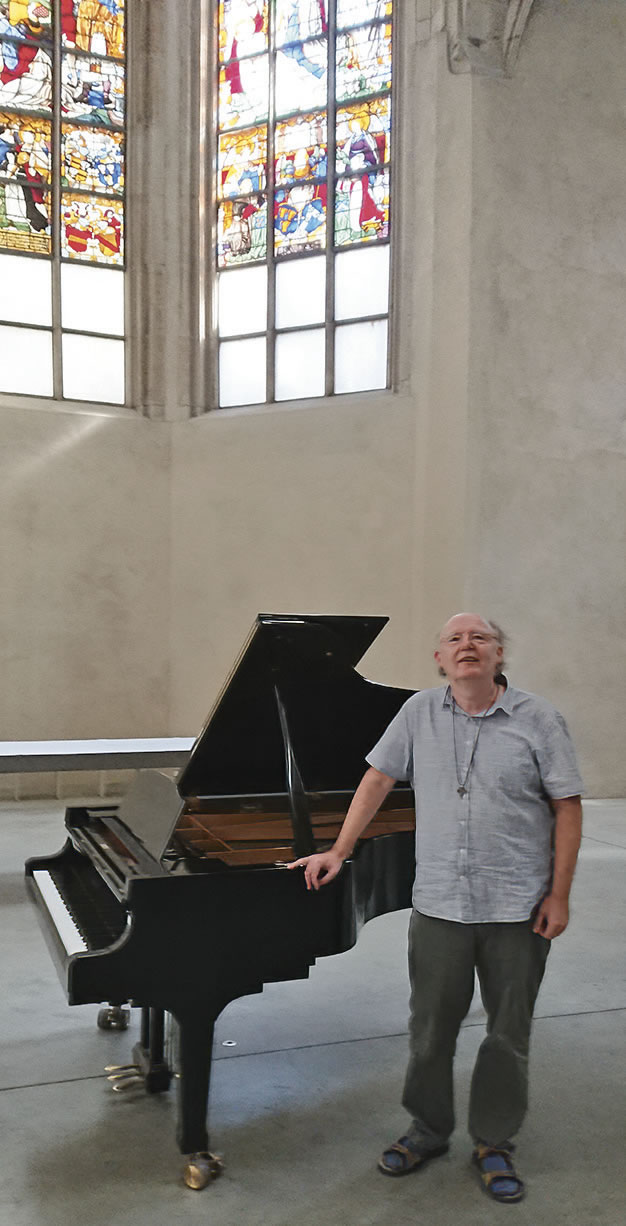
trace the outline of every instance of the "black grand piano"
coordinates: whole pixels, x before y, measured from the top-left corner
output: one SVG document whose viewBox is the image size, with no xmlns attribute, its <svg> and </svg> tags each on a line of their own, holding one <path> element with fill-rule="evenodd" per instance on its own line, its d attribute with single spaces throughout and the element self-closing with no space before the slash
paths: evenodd
<svg viewBox="0 0 626 1226">
<path fill-rule="evenodd" d="M 345 951 L 355 943 L 360 926 L 370 918 L 410 905 L 414 866 L 414 811 L 410 788 L 396 785 L 338 877 L 320 892 L 307 892 L 302 873 L 284 868 L 289 860 L 329 846 L 337 834 L 355 788 L 365 769 L 364 757 L 412 691 L 371 683 L 354 667 L 386 623 L 383 617 L 284 616 L 259 614 L 247 642 L 176 783 L 157 771 L 143 771 L 121 804 L 67 809 L 68 842 L 57 855 L 27 861 L 26 881 L 70 1004 L 109 1002 L 100 1023 L 122 1019 L 126 1002 L 142 1008 L 141 1036 L 133 1051 L 133 1064 L 112 1070 L 117 1086 L 140 1079 L 150 1093 L 166 1090 L 175 1071 L 178 1085 L 178 1144 L 186 1159 L 184 1178 L 189 1187 L 202 1188 L 219 1172 L 220 1162 L 209 1151 L 207 1116 L 214 1021 L 228 1003 L 241 996 L 262 991 L 264 983 L 306 978 L 316 958 Z M 175 1058 L 164 1041 L 164 1022 L 173 1023 L 177 1038 Z"/>
</svg>

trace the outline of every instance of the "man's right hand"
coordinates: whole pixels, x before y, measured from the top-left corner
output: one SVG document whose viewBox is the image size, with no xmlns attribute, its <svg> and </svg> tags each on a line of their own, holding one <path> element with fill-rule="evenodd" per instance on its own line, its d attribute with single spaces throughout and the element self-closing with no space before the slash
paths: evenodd
<svg viewBox="0 0 626 1226">
<path fill-rule="evenodd" d="M 337 876 L 344 862 L 344 858 L 331 848 L 325 852 L 310 855 L 289 863 L 288 868 L 304 867 L 305 873 L 305 881 L 308 890 L 313 889 L 318 890 L 321 886 L 326 885 Z"/>
</svg>

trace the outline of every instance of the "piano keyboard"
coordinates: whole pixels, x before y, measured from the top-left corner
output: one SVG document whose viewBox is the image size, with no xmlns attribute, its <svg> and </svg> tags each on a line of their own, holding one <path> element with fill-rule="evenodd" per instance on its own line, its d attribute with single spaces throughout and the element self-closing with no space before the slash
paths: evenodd
<svg viewBox="0 0 626 1226">
<path fill-rule="evenodd" d="M 65 949 L 67 956 L 86 951 L 88 947 L 69 911 L 63 898 L 49 872 L 42 870 L 34 870 L 32 876 L 38 888 L 53 925 Z"/>
</svg>

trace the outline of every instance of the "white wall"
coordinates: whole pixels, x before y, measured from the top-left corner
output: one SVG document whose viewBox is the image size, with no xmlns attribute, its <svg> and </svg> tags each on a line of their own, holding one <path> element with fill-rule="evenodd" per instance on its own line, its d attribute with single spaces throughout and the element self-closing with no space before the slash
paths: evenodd
<svg viewBox="0 0 626 1226">
<path fill-rule="evenodd" d="M 626 191 L 624 61 L 626 6 L 619 1 L 538 0 L 513 81 L 474 80 L 470 419 L 473 537 L 468 583 L 469 602 L 487 609 L 511 629 L 515 680 L 525 688 L 540 690 L 566 712 L 580 748 L 584 776 L 591 794 L 613 795 L 624 789 L 623 722 L 624 665 L 623 628 L 626 590 L 624 490 L 626 367 L 624 321 L 626 314 Z"/>
<path fill-rule="evenodd" d="M 140 419 L 0 408 L 0 552 L 2 580 L 0 602 L 0 740 L 160 734 L 166 730 L 168 715 L 169 660 L 166 649 L 169 611 L 169 429 Z"/>
</svg>

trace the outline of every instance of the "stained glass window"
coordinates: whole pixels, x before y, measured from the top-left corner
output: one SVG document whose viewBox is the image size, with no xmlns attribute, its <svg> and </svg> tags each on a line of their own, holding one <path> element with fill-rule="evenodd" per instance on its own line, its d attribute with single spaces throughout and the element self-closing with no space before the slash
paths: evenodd
<svg viewBox="0 0 626 1226">
<path fill-rule="evenodd" d="M 125 0 L 0 0 L 0 392 L 114 403 L 125 401 L 124 324 L 124 182 Z"/>
<path fill-rule="evenodd" d="M 222 407 L 388 387 L 388 350 L 392 81 L 392 0 L 219 0 L 217 28 L 218 83 L 216 173 L 219 382 L 218 404 Z"/>
</svg>

